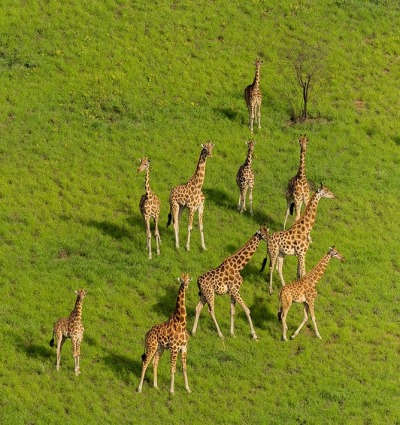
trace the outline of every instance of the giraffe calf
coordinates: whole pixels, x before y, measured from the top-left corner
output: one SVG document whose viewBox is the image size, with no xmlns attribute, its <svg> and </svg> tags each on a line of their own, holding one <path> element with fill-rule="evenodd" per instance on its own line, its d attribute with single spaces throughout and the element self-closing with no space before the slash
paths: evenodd
<svg viewBox="0 0 400 425">
<path fill-rule="evenodd" d="M 317 326 L 314 310 L 314 302 L 317 295 L 316 286 L 324 273 L 327 266 L 331 258 L 336 258 L 343 262 L 345 261 L 342 255 L 332 246 L 327 253 L 311 271 L 292 283 L 282 287 L 279 293 L 280 308 L 278 312 L 278 318 L 282 323 L 282 336 L 283 340 L 287 341 L 286 333 L 288 328 L 286 322 L 287 314 L 293 302 L 299 303 L 303 303 L 304 309 L 304 319 L 291 337 L 291 340 L 295 338 L 301 329 L 308 320 L 308 311 L 310 312 L 315 331 L 317 337 L 321 339 Z"/>
<path fill-rule="evenodd" d="M 74 310 L 70 314 L 69 316 L 58 320 L 55 324 L 53 330 L 53 336 L 49 344 L 53 348 L 55 340 L 57 345 L 57 357 L 56 368 L 58 372 L 60 368 L 61 351 L 64 343 L 67 338 L 71 338 L 75 367 L 74 371 L 77 376 L 80 372 L 80 346 L 83 338 L 84 328 L 82 322 L 82 307 L 83 299 L 86 295 L 87 291 L 83 289 L 79 289 L 76 293 L 77 297 Z"/>
</svg>

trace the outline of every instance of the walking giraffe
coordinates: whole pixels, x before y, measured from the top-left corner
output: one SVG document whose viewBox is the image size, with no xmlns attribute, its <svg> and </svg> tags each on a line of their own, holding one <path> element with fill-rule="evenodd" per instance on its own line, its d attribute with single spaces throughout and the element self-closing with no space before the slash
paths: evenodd
<svg viewBox="0 0 400 425">
<path fill-rule="evenodd" d="M 53 330 L 53 336 L 49 344 L 52 348 L 54 346 L 54 342 L 56 339 L 57 349 L 57 359 L 56 366 L 57 372 L 60 368 L 61 350 L 66 339 L 71 338 L 73 353 L 75 367 L 74 370 L 76 375 L 80 374 L 80 346 L 83 338 L 84 328 L 82 322 L 82 308 L 83 300 L 87 292 L 85 289 L 80 289 L 74 293 L 76 293 L 77 297 L 74 310 L 70 313 L 69 317 L 59 319 L 55 324 Z"/>
<path fill-rule="evenodd" d="M 300 165 L 297 174 L 289 180 L 286 195 L 287 206 L 284 224 L 284 231 L 289 213 L 293 216 L 293 208 L 295 211 L 295 222 L 301 217 L 301 208 L 303 203 L 307 205 L 309 198 L 309 187 L 306 176 L 305 162 L 306 150 L 308 142 L 307 136 L 305 134 L 300 136 L 299 140 L 300 148 Z"/>
<path fill-rule="evenodd" d="M 297 276 L 298 279 L 305 274 L 305 258 L 310 242 L 310 233 L 315 222 L 318 203 L 323 198 L 335 199 L 335 195 L 325 186 L 321 184 L 320 188 L 315 192 L 309 201 L 300 219 L 295 222 L 290 229 L 273 233 L 269 236 L 267 244 L 267 252 L 270 259 L 269 271 L 270 275 L 269 293 L 272 294 L 272 288 L 273 272 L 276 265 L 283 287 L 285 283 L 282 271 L 284 258 L 287 255 L 294 255 L 298 257 Z M 265 256 L 261 270 L 261 272 L 264 268 L 267 260 Z"/>
<path fill-rule="evenodd" d="M 140 382 L 137 391 L 140 393 L 142 389 L 145 373 L 150 362 L 153 358 L 153 377 L 154 387 L 158 389 L 157 374 L 158 363 L 163 352 L 166 349 L 171 351 L 171 380 L 170 393 L 174 394 L 174 378 L 178 353 L 181 352 L 182 365 L 185 385 L 185 389 L 191 393 L 188 382 L 186 366 L 187 348 L 189 337 L 186 327 L 186 316 L 185 295 L 189 282 L 192 280 L 187 273 L 183 273 L 181 278 L 177 278 L 181 283 L 178 293 L 175 311 L 168 321 L 164 323 L 156 325 L 149 330 L 145 337 L 145 352 L 142 356 L 143 363 Z"/>
<path fill-rule="evenodd" d="M 241 284 L 243 283 L 243 278 L 240 273 L 245 266 L 249 261 L 255 252 L 261 240 L 267 241 L 269 229 L 262 226 L 243 247 L 234 254 L 225 259 L 222 264 L 218 267 L 205 273 L 198 278 L 197 282 L 199 289 L 200 300 L 196 308 L 196 314 L 192 334 L 195 334 L 197 327 L 200 314 L 206 302 L 211 316 L 217 329 L 219 337 L 224 338 L 221 332 L 215 316 L 214 307 L 214 303 L 215 295 L 220 295 L 229 294 L 231 297 L 231 315 L 230 334 L 234 337 L 234 326 L 235 306 L 236 302 L 240 304 L 244 311 L 247 317 L 253 339 L 258 339 L 251 320 L 250 311 L 241 297 L 239 292 Z"/>
<path fill-rule="evenodd" d="M 316 286 L 319 281 L 322 277 L 331 259 L 336 258 L 343 262 L 345 261 L 342 255 L 333 247 L 328 249 L 327 253 L 311 271 L 296 281 L 281 288 L 279 294 L 280 308 L 277 316 L 282 323 L 283 335 L 282 333 L 283 340 L 287 341 L 286 333 L 288 328 L 286 322 L 287 314 L 293 302 L 299 303 L 303 303 L 304 309 L 304 318 L 300 325 L 291 337 L 291 340 L 295 338 L 301 329 L 308 320 L 307 310 L 310 312 L 315 331 L 317 337 L 321 339 L 317 326 L 314 310 L 314 302 L 317 295 Z"/>
<path fill-rule="evenodd" d="M 253 195 L 252 195 L 254 184 L 254 173 L 252 169 L 252 159 L 255 142 L 251 140 L 247 142 L 248 148 L 247 156 L 245 162 L 239 169 L 236 176 L 236 181 L 239 188 L 240 193 L 239 198 L 238 205 L 237 209 L 242 213 L 246 210 L 246 197 L 247 189 L 249 192 L 250 215 L 253 215 L 252 203 L 253 199 Z"/>
<path fill-rule="evenodd" d="M 150 221 L 152 217 L 154 220 L 155 228 L 154 232 L 156 243 L 157 254 L 160 255 L 160 247 L 161 241 L 159 232 L 158 228 L 158 224 L 160 209 L 160 201 L 158 197 L 152 192 L 149 182 L 150 168 L 150 161 L 147 157 L 141 158 L 141 162 L 137 171 L 139 173 L 146 170 L 145 183 L 145 194 L 140 197 L 139 207 L 142 215 L 145 221 L 146 226 L 146 230 L 148 254 L 148 259 L 152 259 L 151 236 Z"/>
<path fill-rule="evenodd" d="M 169 200 L 170 204 L 170 214 L 169 212 L 167 227 L 173 222 L 176 244 L 176 248 L 179 248 L 179 221 L 184 208 L 189 208 L 188 233 L 186 247 L 188 252 L 190 249 L 190 239 L 194 215 L 198 210 L 198 217 L 202 249 L 206 250 L 203 231 L 203 223 L 204 203 L 205 197 L 202 191 L 205 175 L 206 161 L 207 157 L 212 157 L 212 149 L 214 144 L 208 142 L 201 145 L 202 149 L 200 155 L 194 175 L 190 179 L 186 184 L 181 185 L 174 187 L 171 191 Z"/>
<path fill-rule="evenodd" d="M 257 121 L 259 130 L 261 127 L 261 112 L 262 96 L 261 91 L 259 86 L 260 80 L 260 69 L 262 62 L 258 57 L 254 63 L 256 67 L 255 76 L 252 84 L 249 85 L 245 88 L 244 95 L 246 103 L 249 113 L 249 125 L 251 133 L 253 133 L 253 125 L 255 118 Z"/>
</svg>

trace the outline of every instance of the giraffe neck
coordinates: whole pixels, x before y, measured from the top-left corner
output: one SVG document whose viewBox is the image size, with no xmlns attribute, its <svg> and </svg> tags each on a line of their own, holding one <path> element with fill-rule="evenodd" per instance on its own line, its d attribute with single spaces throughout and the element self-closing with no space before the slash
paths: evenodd
<svg viewBox="0 0 400 425">
<path fill-rule="evenodd" d="M 305 179 L 306 177 L 305 161 L 306 153 L 306 149 L 302 147 L 301 146 L 300 157 L 300 164 L 298 173 L 298 177 L 301 179 Z"/>
<path fill-rule="evenodd" d="M 257 89 L 259 88 L 260 78 L 260 66 L 258 63 L 256 67 L 255 75 L 253 83 L 253 89 Z"/>
<path fill-rule="evenodd" d="M 73 311 L 72 311 L 70 315 L 70 319 L 72 319 L 75 321 L 80 321 L 82 317 L 82 311 L 83 299 L 79 294 L 78 296 L 75 305 L 75 307 Z"/>
<path fill-rule="evenodd" d="M 145 182 L 145 188 L 146 194 L 150 194 L 151 192 L 151 191 L 149 180 L 150 172 L 150 167 L 147 167 L 146 171 Z"/>
<path fill-rule="evenodd" d="M 303 233 L 309 233 L 311 230 L 315 222 L 317 206 L 321 197 L 319 193 L 316 191 L 308 203 L 305 209 L 303 214 L 299 220 L 295 222 L 291 229 L 301 228 Z"/>
<path fill-rule="evenodd" d="M 206 163 L 207 155 L 205 151 L 202 151 L 194 174 L 191 178 L 188 183 L 188 186 L 192 186 L 194 188 L 200 191 L 202 187 L 204 182 L 205 174 Z"/>
<path fill-rule="evenodd" d="M 246 265 L 249 261 L 255 252 L 261 240 L 261 236 L 259 232 L 256 232 L 253 236 L 241 249 L 227 259 L 226 262 L 229 262 L 237 271 L 241 271 Z"/>
<path fill-rule="evenodd" d="M 247 157 L 244 165 L 248 167 L 251 167 L 252 163 L 252 156 L 253 152 L 251 147 L 249 147 L 248 150 Z"/>
<path fill-rule="evenodd" d="M 186 316 L 185 295 L 185 285 L 182 283 L 180 286 L 177 299 L 175 312 L 173 316 L 174 320 L 180 323 L 184 326 L 186 326 Z"/>
<path fill-rule="evenodd" d="M 316 286 L 316 285 L 323 275 L 330 261 L 331 257 L 330 253 L 327 253 L 312 270 L 308 275 L 306 275 L 309 282 L 310 286 Z"/>
</svg>

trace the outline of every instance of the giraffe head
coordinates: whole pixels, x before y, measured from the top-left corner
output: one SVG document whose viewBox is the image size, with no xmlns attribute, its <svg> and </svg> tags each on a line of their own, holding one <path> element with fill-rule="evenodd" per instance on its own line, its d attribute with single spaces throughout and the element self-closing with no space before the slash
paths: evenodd
<svg viewBox="0 0 400 425">
<path fill-rule="evenodd" d="M 337 249 L 336 250 L 335 246 L 334 246 L 329 248 L 328 253 L 329 254 L 331 258 L 335 258 L 340 260 L 342 262 L 346 261 L 345 260 L 344 258 Z"/>
<path fill-rule="evenodd" d="M 212 157 L 212 148 L 215 146 L 209 141 L 205 142 L 207 143 L 201 145 L 203 149 L 202 150 L 202 155 L 206 156 L 204 157 L 210 156 L 208 157 Z"/>
<path fill-rule="evenodd" d="M 259 69 L 261 65 L 263 62 L 260 58 L 257 58 L 254 63 L 256 67 L 256 69 Z"/>
<path fill-rule="evenodd" d="M 75 291 L 75 295 L 76 293 L 80 299 L 83 300 L 83 299 L 86 295 L 87 294 L 87 290 L 86 290 L 82 288 L 80 289 Z"/>
<path fill-rule="evenodd" d="M 190 278 L 188 273 L 182 273 L 182 275 L 178 280 L 184 287 L 185 291 L 188 287 L 188 285 L 192 278 Z"/>
<path fill-rule="evenodd" d="M 256 143 L 254 140 L 250 140 L 247 142 L 246 143 L 250 151 L 253 152 L 254 148 L 254 147 Z"/>
<path fill-rule="evenodd" d="M 264 225 L 257 231 L 258 236 L 259 234 L 260 239 L 264 240 L 266 243 L 268 240 L 269 234 L 269 230 L 271 230 Z"/>
<path fill-rule="evenodd" d="M 327 198 L 331 199 L 336 198 L 332 191 L 329 190 L 327 186 L 326 186 L 321 183 L 320 186 L 321 187 L 317 189 L 316 194 L 321 198 Z"/>
<path fill-rule="evenodd" d="M 306 150 L 307 145 L 309 140 L 306 135 L 307 134 L 302 134 L 301 136 L 300 134 L 299 143 L 300 145 L 302 150 Z"/>
<path fill-rule="evenodd" d="M 137 168 L 137 173 L 139 173 L 143 171 L 148 169 L 149 168 L 150 160 L 149 161 L 148 157 L 144 157 L 140 160 L 140 164 L 138 170 Z"/>
</svg>

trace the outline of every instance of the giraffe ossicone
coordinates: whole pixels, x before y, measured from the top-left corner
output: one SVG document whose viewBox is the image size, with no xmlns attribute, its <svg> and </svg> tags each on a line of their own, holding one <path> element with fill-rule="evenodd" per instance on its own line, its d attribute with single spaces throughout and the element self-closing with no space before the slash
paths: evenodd
<svg viewBox="0 0 400 425">
<path fill-rule="evenodd" d="M 80 348 L 83 337 L 84 329 L 82 322 L 82 308 L 83 300 L 87 293 L 86 289 L 80 289 L 74 293 L 76 293 L 77 297 L 74 308 L 68 317 L 59 319 L 55 324 L 53 328 L 53 336 L 49 344 L 52 348 L 56 339 L 57 351 L 57 355 L 56 366 L 57 372 L 60 368 L 61 351 L 65 341 L 67 338 L 71 338 L 74 361 L 75 366 L 74 369 L 76 375 L 80 374 Z"/>
</svg>

